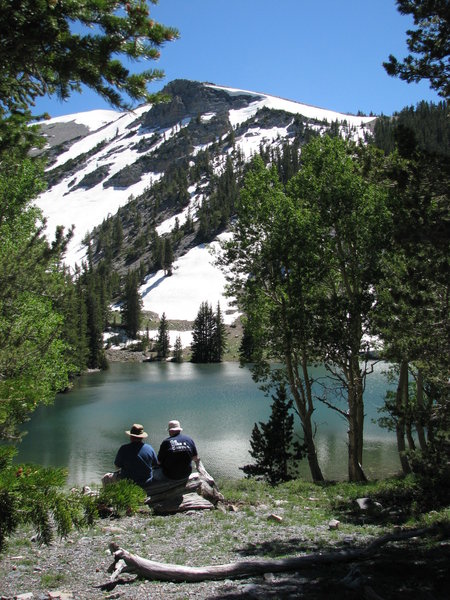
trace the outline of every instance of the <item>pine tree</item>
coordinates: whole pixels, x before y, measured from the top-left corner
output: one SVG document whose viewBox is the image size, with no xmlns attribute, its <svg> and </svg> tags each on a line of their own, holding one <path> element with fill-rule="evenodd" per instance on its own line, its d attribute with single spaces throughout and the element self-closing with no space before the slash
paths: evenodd
<svg viewBox="0 0 450 600">
<path fill-rule="evenodd" d="M 163 248 L 162 267 L 166 276 L 172 276 L 172 269 L 174 257 L 172 243 L 170 236 L 163 240 Z"/>
<path fill-rule="evenodd" d="M 212 346 L 213 344 L 212 362 L 221 362 L 226 346 L 226 330 L 221 311 L 220 307 L 220 303 L 218 301 L 216 312 L 214 318 L 214 324 Z"/>
<path fill-rule="evenodd" d="M 142 318 L 142 300 L 139 293 L 139 283 L 137 271 L 129 271 L 126 278 L 124 295 L 123 295 L 121 311 L 123 324 L 127 333 L 131 338 L 136 339 L 140 326 Z"/>
<path fill-rule="evenodd" d="M 291 480 L 296 477 L 296 468 L 294 464 L 295 459 L 299 460 L 303 457 L 305 449 L 297 442 L 293 442 L 293 429 L 294 417 L 290 412 L 293 405 L 292 400 L 288 400 L 285 385 L 279 384 L 276 395 L 272 397 L 271 415 L 267 423 L 260 422 L 259 426 L 255 422 L 250 442 L 251 447 L 250 454 L 255 461 L 254 464 L 246 465 L 241 468 L 247 476 L 266 480 L 272 485 Z"/>
<path fill-rule="evenodd" d="M 0 438 L 18 434 L 17 427 L 37 406 L 52 401 L 56 392 L 67 387 L 70 370 L 69 350 L 64 339 L 64 296 L 68 274 L 60 267 L 60 258 L 68 239 L 61 229 L 57 229 L 55 243 L 50 247 L 43 233 L 44 225 L 40 211 L 31 202 L 44 187 L 41 167 L 37 163 L 29 160 L 19 161 L 5 158 L 0 169 L 0 405 Z"/>
<path fill-rule="evenodd" d="M 157 339 L 156 344 L 157 355 L 159 359 L 165 359 L 169 356 L 170 350 L 170 343 L 169 328 L 165 313 L 163 313 L 160 322 L 158 330 L 158 335 Z"/>
<path fill-rule="evenodd" d="M 437 91 L 439 95 L 446 99 L 450 98 L 450 69 L 449 56 L 450 52 L 449 37 L 450 15 L 448 0 L 396 0 L 398 10 L 401 14 L 413 16 L 415 29 L 408 30 L 407 46 L 411 53 L 400 62 L 393 55 L 389 55 L 389 61 L 382 64 L 389 75 L 398 77 L 408 82 L 418 82 L 424 79 L 428 80 L 431 88 Z"/>
<path fill-rule="evenodd" d="M 1 1 L 0 6 L 0 133 L 0 152 L 21 148 L 25 151 L 33 143 L 36 132 L 26 127 L 31 117 L 30 108 L 38 97 L 55 94 L 64 101 L 75 91 L 80 91 L 82 85 L 89 87 L 115 107 L 124 109 L 130 107 L 126 100 L 151 102 L 160 98 L 160 94 L 150 94 L 146 88 L 149 82 L 163 78 L 163 71 L 149 69 L 132 74 L 125 64 L 129 60 L 156 60 L 160 57 L 159 46 L 179 36 L 175 29 L 166 27 L 149 18 L 148 4 L 143 0 L 91 0 L 83 2 L 48 0 L 21 0 L 21 2 Z"/>
<path fill-rule="evenodd" d="M 177 363 L 179 363 L 183 362 L 183 350 L 182 346 L 181 337 L 177 335 L 176 339 L 173 354 L 173 361 Z"/>
<path fill-rule="evenodd" d="M 213 349 L 213 337 L 215 325 L 214 314 L 211 305 L 206 301 L 201 303 L 198 313 L 193 325 L 192 342 L 191 346 L 192 352 L 191 361 L 195 363 L 205 363 L 214 362 L 213 359 L 214 354 Z"/>
</svg>

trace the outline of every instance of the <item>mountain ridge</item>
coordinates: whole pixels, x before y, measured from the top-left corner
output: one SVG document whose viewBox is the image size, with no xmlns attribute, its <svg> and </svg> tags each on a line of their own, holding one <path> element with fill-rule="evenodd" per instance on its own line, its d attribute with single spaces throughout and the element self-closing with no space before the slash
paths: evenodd
<svg viewBox="0 0 450 600">
<path fill-rule="evenodd" d="M 218 250 L 220 236 L 226 235 L 227 223 L 232 215 L 237 190 L 224 190 L 240 180 L 251 156 L 265 150 L 282 154 L 287 143 L 294 145 L 297 151 L 314 135 L 320 135 L 328 131 L 340 132 L 355 139 L 367 135 L 374 117 L 346 115 L 259 93 L 186 80 L 174 80 L 163 90 L 172 96 L 169 102 L 156 105 L 143 105 L 130 112 L 89 111 L 52 119 L 41 127 L 48 140 L 46 151 L 50 161 L 46 174 L 50 187 L 36 200 L 48 220 L 49 236 L 56 226 L 75 227 L 75 232 L 66 256 L 66 263 L 72 267 L 84 260 L 89 246 L 95 264 L 107 259 L 109 267 L 123 276 L 130 269 L 140 269 L 144 308 L 160 315 L 165 312 L 168 319 L 193 319 L 201 302 L 206 300 L 214 304 L 220 301 L 229 323 L 237 317 L 236 311 L 224 296 L 225 277 L 213 264 L 210 250 Z M 173 248 L 173 265 L 168 273 L 158 261 L 158 246 L 170 243 Z M 112 242 L 114 229 L 122 232 L 121 249 Z"/>
</svg>

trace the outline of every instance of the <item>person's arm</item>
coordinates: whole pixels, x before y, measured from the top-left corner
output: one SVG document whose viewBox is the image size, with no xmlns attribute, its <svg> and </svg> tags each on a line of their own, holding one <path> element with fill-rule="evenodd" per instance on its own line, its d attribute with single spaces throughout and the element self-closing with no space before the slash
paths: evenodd
<svg viewBox="0 0 450 600">
<path fill-rule="evenodd" d="M 121 448 L 119 448 L 116 457 L 114 461 L 114 466 L 118 469 L 120 469 L 122 466 L 123 465 L 121 455 Z"/>
<path fill-rule="evenodd" d="M 157 460 L 159 465 L 163 465 L 162 464 L 166 455 L 166 450 L 168 445 L 165 440 L 161 443 L 158 453 L 157 458 Z"/>
</svg>

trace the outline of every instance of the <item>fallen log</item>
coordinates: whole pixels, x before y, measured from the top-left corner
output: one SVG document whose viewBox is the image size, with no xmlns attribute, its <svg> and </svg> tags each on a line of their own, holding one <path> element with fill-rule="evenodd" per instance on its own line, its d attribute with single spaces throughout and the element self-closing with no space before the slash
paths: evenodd
<svg viewBox="0 0 450 600">
<path fill-rule="evenodd" d="M 194 567 L 156 562 L 134 555 L 112 543 L 110 549 L 114 556 L 114 562 L 107 571 L 112 572 L 111 581 L 116 581 L 122 572 L 134 573 L 143 578 L 150 580 L 178 582 L 196 582 L 210 580 L 232 579 L 246 577 L 268 573 L 297 571 L 305 567 L 367 560 L 377 552 L 380 547 L 390 542 L 402 541 L 413 537 L 426 535 L 436 531 L 436 527 L 424 528 L 426 529 L 404 531 L 396 534 L 388 534 L 375 540 L 365 548 L 307 555 L 280 559 L 262 559 L 199 567 Z"/>
<path fill-rule="evenodd" d="M 153 482 L 146 490 L 148 495 L 145 503 L 151 508 L 155 514 L 170 514 L 178 512 L 184 512 L 188 510 L 195 510 L 214 509 L 218 502 L 224 500 L 217 487 L 214 480 L 204 467 L 200 460 L 197 466 L 197 471 L 191 474 L 189 478 L 181 480 L 165 480 Z"/>
</svg>

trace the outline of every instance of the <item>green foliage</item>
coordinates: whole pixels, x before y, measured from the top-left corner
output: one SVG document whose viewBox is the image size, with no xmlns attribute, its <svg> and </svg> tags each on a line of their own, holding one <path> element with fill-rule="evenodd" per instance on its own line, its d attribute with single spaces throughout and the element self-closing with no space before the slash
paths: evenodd
<svg viewBox="0 0 450 600">
<path fill-rule="evenodd" d="M 148 2 L 141 0 L 89 0 L 82 2 L 75 0 L 25 0 L 19 3 L 0 0 L 0 35 L 2 42 L 0 53 L 0 153 L 19 144 L 31 145 L 33 132 L 25 128 L 31 116 L 30 108 L 38 97 L 55 94 L 64 101 L 72 92 L 81 90 L 83 85 L 89 87 L 113 105 L 122 108 L 128 107 L 127 99 L 150 102 L 157 97 L 147 92 L 148 83 L 163 76 L 160 70 L 145 70 L 138 74 L 132 74 L 125 64 L 127 60 L 154 60 L 160 57 L 159 46 L 179 36 L 175 29 L 166 27 L 149 18 Z M 153 5 L 158 0 L 149 0 Z"/>
<path fill-rule="evenodd" d="M 174 347 L 173 354 L 173 362 L 179 363 L 183 362 L 183 350 L 182 346 L 181 337 L 177 336 Z"/>
<path fill-rule="evenodd" d="M 421 150 L 431 154 L 450 155 L 450 126 L 448 118 L 448 105 L 445 101 L 436 104 L 423 101 L 414 106 L 406 107 L 392 117 L 381 116 L 375 120 L 373 143 L 387 154 L 394 151 L 397 146 L 405 146 L 405 138 L 408 136 L 412 142 Z"/>
<path fill-rule="evenodd" d="M 450 97 L 450 64 L 449 60 L 450 50 L 449 34 L 450 22 L 450 14 L 447 0 L 397 0 L 397 8 L 401 14 L 413 16 L 415 28 L 407 31 L 408 36 L 407 41 L 408 48 L 411 53 L 400 62 L 392 55 L 389 56 L 389 61 L 382 64 L 389 75 L 397 76 L 408 82 L 417 82 L 423 79 L 429 80 L 431 88 L 438 91 L 439 95 L 445 98 Z"/>
<path fill-rule="evenodd" d="M 214 312 L 211 305 L 206 302 L 202 302 L 193 325 L 192 342 L 191 346 L 192 352 L 191 361 L 195 363 L 210 363 L 221 362 L 226 343 L 226 334 L 221 311 L 219 303 L 216 312 Z"/>
<path fill-rule="evenodd" d="M 17 435 L 17 424 L 23 422 L 38 404 L 52 401 L 55 393 L 67 387 L 71 366 L 67 359 L 67 346 L 63 338 L 64 318 L 59 304 L 64 296 L 66 280 L 65 275 L 59 264 L 60 257 L 70 236 L 64 236 L 62 230 L 57 230 L 55 240 L 50 247 L 43 234 L 44 223 L 40 212 L 31 204 L 31 200 L 42 188 L 42 169 L 40 164 L 27 159 L 23 161 L 3 161 L 0 173 L 0 403 L 0 437 Z"/>
<path fill-rule="evenodd" d="M 276 395 L 272 396 L 273 401 L 271 415 L 267 423 L 260 422 L 254 425 L 250 442 L 251 447 L 250 454 L 255 461 L 255 463 L 241 467 L 246 476 L 265 480 L 274 485 L 294 479 L 297 471 L 294 461 L 302 458 L 305 450 L 305 446 L 293 441 L 293 429 L 294 417 L 291 411 L 293 404 L 292 399 L 288 400 L 285 386 L 281 384 L 277 390 Z"/>
<path fill-rule="evenodd" d="M 141 508 L 146 497 L 146 492 L 140 487 L 128 480 L 121 480 L 113 484 L 109 485 L 102 488 L 99 495 L 96 500 L 96 504 L 98 508 L 99 514 L 111 514 L 111 510 L 113 516 L 121 516 L 134 514 Z"/>
<path fill-rule="evenodd" d="M 170 345 L 169 326 L 164 312 L 159 323 L 158 334 L 156 342 L 157 355 L 159 359 L 165 359 L 169 356 L 170 350 Z"/>
<path fill-rule="evenodd" d="M 64 488 L 66 481 L 66 470 L 44 468 L 33 465 L 12 465 L 12 458 L 15 452 L 7 447 L 0 447 L 0 550 L 3 549 L 6 538 L 10 535 L 22 524 L 31 524 L 36 528 L 38 541 L 48 544 L 53 539 L 55 532 L 61 536 L 66 536 L 73 527 L 81 527 L 91 523 L 93 518 L 92 498 L 78 493 L 68 493 Z"/>
<path fill-rule="evenodd" d="M 220 260 L 230 271 L 230 293 L 237 297 L 239 305 L 245 316 L 247 351 L 255 362 L 253 373 L 256 380 L 270 382 L 277 377 L 288 382 L 300 416 L 314 480 L 322 479 L 314 447 L 312 416 L 314 410 L 312 384 L 308 366 L 319 361 L 324 363 L 348 402 L 348 411 L 334 406 L 349 422 L 353 438 L 349 445 L 349 477 L 362 478 L 363 388 L 368 369 L 360 360 L 364 338 L 373 332 L 374 283 L 381 277 L 380 259 L 389 242 L 390 214 L 387 204 L 387 188 L 382 177 L 383 156 L 377 149 L 360 146 L 336 137 L 317 137 L 303 147 L 299 172 L 283 187 L 276 165 L 266 167 L 261 156 L 253 160 L 247 173 L 237 209 L 238 218 L 233 226 L 233 239 L 224 244 L 224 258 Z M 278 372 L 270 367 L 272 361 L 282 365 Z"/>
<path fill-rule="evenodd" d="M 121 315 L 124 326 L 127 333 L 131 338 L 136 339 L 139 331 L 142 318 L 142 300 L 139 291 L 139 280 L 137 271 L 129 271 L 126 276 L 125 287 L 121 308 Z"/>
<path fill-rule="evenodd" d="M 448 462 L 450 454 L 448 386 L 450 325 L 448 315 L 449 282 L 448 275 L 448 242 L 450 217 L 448 195 L 450 176 L 447 155 L 435 151 L 429 153 L 421 149 L 414 136 L 405 136 L 397 151 L 390 157 L 388 174 L 391 180 L 390 207 L 394 215 L 391 251 L 385 253 L 382 262 L 383 275 L 376 287 L 377 299 L 376 320 L 384 341 L 385 355 L 388 360 L 406 366 L 415 378 L 415 395 L 408 400 L 406 389 L 400 403 L 391 404 L 388 409 L 396 421 L 397 437 L 401 454 L 404 436 L 408 436 L 409 455 L 409 468 L 428 477 L 438 476 Z M 418 434 L 419 444 L 417 449 L 408 435 L 408 422 L 413 422 Z"/>
</svg>

